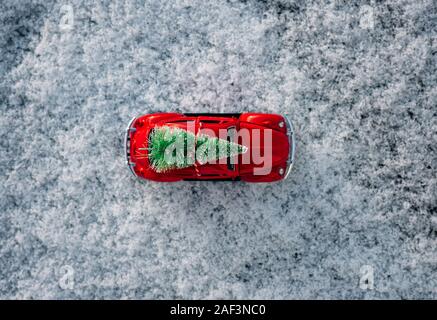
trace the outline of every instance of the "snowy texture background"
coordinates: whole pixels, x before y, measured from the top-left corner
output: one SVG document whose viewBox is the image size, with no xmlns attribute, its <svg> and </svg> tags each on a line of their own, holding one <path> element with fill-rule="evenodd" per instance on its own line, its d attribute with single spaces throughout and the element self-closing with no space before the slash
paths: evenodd
<svg viewBox="0 0 437 320">
<path fill-rule="evenodd" d="M 0 298 L 268 298 L 437 298 L 436 110 L 437 100 L 436 44 L 437 6 L 433 0 L 352 1 L 248 0 L 234 1 L 172 0 L 98 1 L 0 0 L 0 202 Z M 188 182 L 175 184 L 141 183 L 132 178 L 123 160 L 123 130 L 131 117 L 158 109 L 189 112 L 233 112 L 256 111 L 289 114 L 297 130 L 297 162 L 288 182 L 260 185 L 237 183 Z M 360 287 L 363 271 L 373 269 L 374 290 Z M 68 19 L 69 8 L 73 9 L 73 20 Z"/>
</svg>

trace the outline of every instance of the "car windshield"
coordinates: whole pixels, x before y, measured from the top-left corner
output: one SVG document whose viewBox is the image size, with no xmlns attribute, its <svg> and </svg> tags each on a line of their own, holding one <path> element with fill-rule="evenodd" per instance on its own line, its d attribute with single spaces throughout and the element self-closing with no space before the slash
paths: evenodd
<svg viewBox="0 0 437 320">
<path fill-rule="evenodd" d="M 236 131 L 236 127 L 232 126 L 227 129 L 227 141 L 230 142 L 235 142 Z M 234 161 L 234 157 L 228 157 L 227 160 L 227 164 L 228 170 L 233 171 L 234 171 L 236 166 L 235 165 Z"/>
</svg>

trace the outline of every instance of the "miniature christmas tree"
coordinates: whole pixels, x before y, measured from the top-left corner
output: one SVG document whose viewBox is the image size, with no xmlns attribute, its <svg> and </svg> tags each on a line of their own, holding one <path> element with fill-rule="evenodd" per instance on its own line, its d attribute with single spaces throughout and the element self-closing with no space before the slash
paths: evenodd
<svg viewBox="0 0 437 320">
<path fill-rule="evenodd" d="M 194 165 L 195 161 L 201 164 L 215 161 L 247 152 L 247 147 L 226 140 L 202 134 L 196 136 L 193 133 L 186 130 L 174 127 L 163 126 L 154 128 L 149 136 L 148 147 L 148 157 L 151 167 L 157 172 L 165 172 L 169 170 L 185 168 Z"/>
</svg>

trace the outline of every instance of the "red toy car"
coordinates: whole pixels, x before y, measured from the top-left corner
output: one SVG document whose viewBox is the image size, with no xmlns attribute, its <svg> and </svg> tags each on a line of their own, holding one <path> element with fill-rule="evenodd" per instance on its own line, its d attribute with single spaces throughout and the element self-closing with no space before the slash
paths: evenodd
<svg viewBox="0 0 437 320">
<path fill-rule="evenodd" d="M 295 139 L 292 124 L 287 117 L 275 114 L 250 113 L 232 114 L 155 113 L 141 116 L 132 119 L 127 127 L 125 139 L 125 149 L 127 165 L 132 173 L 137 177 L 155 181 L 170 182 L 185 180 L 196 180 L 233 181 L 240 180 L 250 182 L 270 182 L 282 180 L 288 176 L 293 165 L 295 149 Z M 183 165 L 162 165 L 161 159 L 154 159 L 157 148 L 161 147 L 162 139 L 167 139 L 176 134 L 182 134 L 185 148 L 180 152 L 181 158 L 185 161 Z M 213 152 L 217 150 L 218 154 L 200 161 L 197 156 L 200 151 L 199 145 L 201 141 L 207 144 Z M 193 142 L 192 152 L 188 151 L 187 143 Z M 162 154 L 175 155 L 177 151 L 166 151 Z M 223 146 L 225 153 L 220 153 L 218 145 Z M 187 162 L 189 155 L 193 155 L 193 162 Z"/>
</svg>

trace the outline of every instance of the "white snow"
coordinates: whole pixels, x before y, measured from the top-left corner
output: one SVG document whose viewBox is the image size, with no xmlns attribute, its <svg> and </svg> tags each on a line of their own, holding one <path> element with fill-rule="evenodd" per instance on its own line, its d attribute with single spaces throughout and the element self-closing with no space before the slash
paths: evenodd
<svg viewBox="0 0 437 320">
<path fill-rule="evenodd" d="M 434 1 L 389 1 L 382 3 L 351 1 L 212 1 L 190 0 L 82 1 L 3 0 L 0 4 L 0 298 L 236 298 L 437 298 L 436 155 L 436 96 L 435 25 L 432 14 L 437 9 Z M 131 117 L 156 110 L 190 112 L 236 112 L 253 111 L 289 114 L 297 131 L 297 163 L 287 182 L 267 185 L 236 183 L 189 182 L 174 184 L 142 183 L 132 178 L 123 160 L 123 130 Z M 374 289 L 365 291 L 359 287 L 362 266 L 371 266 L 374 271 Z M 72 7 L 73 20 L 65 18 L 65 5 Z M 72 290 L 62 285 L 72 279 Z"/>
</svg>

